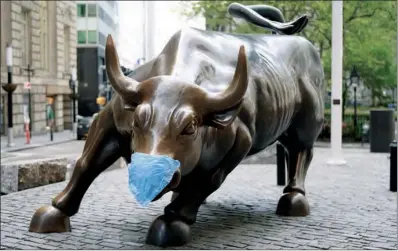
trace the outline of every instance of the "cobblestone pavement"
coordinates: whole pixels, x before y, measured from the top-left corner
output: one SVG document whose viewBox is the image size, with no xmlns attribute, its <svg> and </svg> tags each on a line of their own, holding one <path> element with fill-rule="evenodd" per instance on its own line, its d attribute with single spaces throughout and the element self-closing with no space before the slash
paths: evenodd
<svg viewBox="0 0 398 251">
<path fill-rule="evenodd" d="M 389 161 L 386 154 L 370 154 L 369 150 L 357 149 L 344 149 L 347 166 L 329 166 L 325 164 L 331 149 L 317 147 L 313 163 L 308 173 L 306 185 L 308 199 L 311 206 L 311 215 L 304 217 L 280 217 L 275 214 L 276 205 L 284 187 L 276 186 L 276 165 L 240 165 L 227 179 L 220 189 L 208 198 L 208 203 L 201 207 L 198 217 L 198 221 L 192 228 L 192 240 L 189 244 L 175 249 L 362 249 L 397 249 L 397 193 L 388 192 L 389 172 Z M 49 203 L 53 197 L 65 187 L 65 182 L 32 189 L 7 195 L 1 197 L 1 249 L 158 249 L 144 244 L 145 236 L 152 219 L 162 212 L 165 205 L 169 202 L 170 194 L 146 208 L 141 208 L 130 195 L 127 186 L 127 169 L 118 169 L 101 174 L 90 188 L 83 200 L 80 211 L 71 218 L 72 232 L 68 233 L 39 234 L 28 232 L 29 221 L 36 208 Z"/>
</svg>

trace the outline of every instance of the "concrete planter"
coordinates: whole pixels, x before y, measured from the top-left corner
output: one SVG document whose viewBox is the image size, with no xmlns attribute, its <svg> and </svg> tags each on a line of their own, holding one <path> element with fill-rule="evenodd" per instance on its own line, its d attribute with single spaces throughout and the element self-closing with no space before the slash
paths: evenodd
<svg viewBox="0 0 398 251">
<path fill-rule="evenodd" d="M 45 159 L 33 161 L 22 161 L 18 163 L 8 164 L 1 165 L 1 192 L 6 194 L 45 185 L 63 181 L 65 180 L 66 168 L 68 162 L 68 158 L 59 158 L 57 159 Z"/>
<path fill-rule="evenodd" d="M 14 163 L 4 164 L 1 165 L 1 194 L 7 194 L 27 189 L 69 180 L 73 172 L 75 166 L 76 160 L 65 158 L 58 158 L 56 159 L 44 159 L 32 161 L 30 160 L 19 161 Z M 121 158 L 120 158 L 106 170 L 111 170 L 126 167 L 125 161 Z"/>
</svg>

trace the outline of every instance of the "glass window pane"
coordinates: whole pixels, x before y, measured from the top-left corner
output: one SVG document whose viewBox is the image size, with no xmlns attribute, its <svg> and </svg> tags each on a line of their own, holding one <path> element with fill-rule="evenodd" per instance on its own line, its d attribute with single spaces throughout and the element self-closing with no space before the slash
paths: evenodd
<svg viewBox="0 0 398 251">
<path fill-rule="evenodd" d="M 78 43 L 81 44 L 85 44 L 86 42 L 86 31 L 78 31 Z"/>
<path fill-rule="evenodd" d="M 102 46 L 106 46 L 106 39 L 105 35 L 104 35 L 100 32 L 98 33 L 99 35 L 98 39 L 99 37 L 99 44 L 104 45 Z"/>
<path fill-rule="evenodd" d="M 78 17 L 85 17 L 86 15 L 86 4 L 78 4 L 77 7 L 77 13 Z"/>
<path fill-rule="evenodd" d="M 97 11 L 97 5 L 95 4 L 88 4 L 87 7 L 87 11 L 88 17 L 96 17 Z"/>
<path fill-rule="evenodd" d="M 98 17 L 102 20 L 104 20 L 104 11 L 101 6 L 98 6 Z"/>
<path fill-rule="evenodd" d="M 88 31 L 88 43 L 92 44 L 96 44 L 97 42 L 97 32 L 95 31 Z"/>
</svg>

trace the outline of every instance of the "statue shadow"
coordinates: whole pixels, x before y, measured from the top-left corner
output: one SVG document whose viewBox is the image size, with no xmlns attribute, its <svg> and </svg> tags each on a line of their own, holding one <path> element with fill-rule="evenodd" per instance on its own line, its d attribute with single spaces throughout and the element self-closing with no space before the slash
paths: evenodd
<svg viewBox="0 0 398 251">
<path fill-rule="evenodd" d="M 207 203 L 202 205 L 197 216 L 197 222 L 191 226 L 192 240 L 188 243 L 180 247 L 169 247 L 166 249 L 197 249 L 200 244 L 204 242 L 213 242 L 217 250 L 217 242 L 220 246 L 224 242 L 228 242 L 228 239 L 235 238 L 241 234 L 258 239 L 259 232 L 265 233 L 271 231 L 275 228 L 275 224 L 269 223 L 279 217 L 275 214 L 276 204 L 272 199 L 263 199 L 252 204 L 244 203 L 241 201 L 233 199 L 219 201 L 216 199 L 210 199 Z M 165 249 L 163 248 L 145 244 L 147 229 L 146 227 L 132 235 L 124 231 L 124 241 L 129 242 L 139 243 L 140 247 L 132 246 L 127 249 Z M 219 246 L 218 249 L 223 247 Z"/>
<path fill-rule="evenodd" d="M 252 204 L 244 204 L 234 200 L 220 202 L 214 201 L 209 201 L 200 208 L 197 218 L 197 222 L 192 227 L 193 242 L 197 236 L 202 236 L 207 238 L 217 233 L 217 237 L 229 235 L 227 234 L 235 235 L 242 232 L 263 231 L 271 230 L 276 224 L 270 224 L 269 221 L 278 218 L 275 212 L 276 208 L 275 202 L 268 200 L 259 202 Z"/>
</svg>

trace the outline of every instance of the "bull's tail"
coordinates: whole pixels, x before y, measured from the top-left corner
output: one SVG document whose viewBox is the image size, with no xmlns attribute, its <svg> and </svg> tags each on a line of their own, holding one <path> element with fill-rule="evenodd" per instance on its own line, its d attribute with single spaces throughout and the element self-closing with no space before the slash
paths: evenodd
<svg viewBox="0 0 398 251">
<path fill-rule="evenodd" d="M 231 3 L 228 8 L 228 12 L 231 16 L 244 19 L 248 22 L 267 29 L 279 34 L 292 35 L 301 31 L 304 29 L 308 22 L 308 18 L 305 14 L 295 20 L 290 22 L 285 22 L 284 17 L 281 11 L 274 7 L 267 5 L 244 5 L 237 3 Z"/>
</svg>

